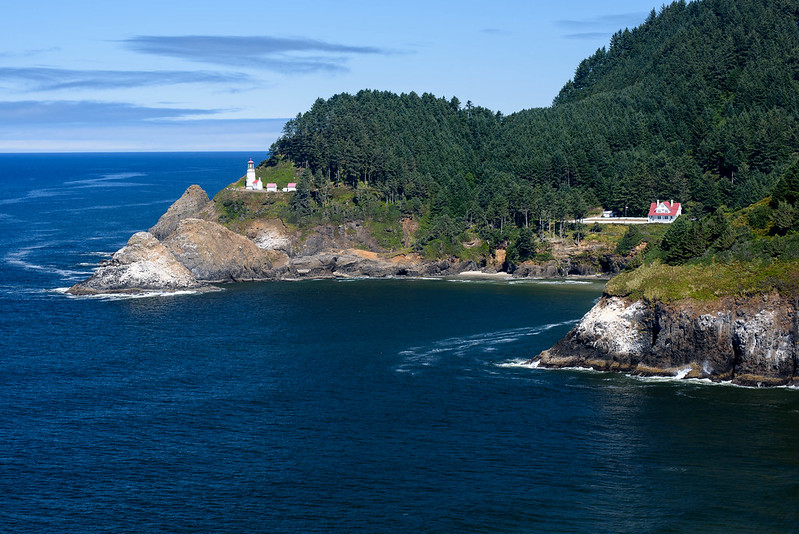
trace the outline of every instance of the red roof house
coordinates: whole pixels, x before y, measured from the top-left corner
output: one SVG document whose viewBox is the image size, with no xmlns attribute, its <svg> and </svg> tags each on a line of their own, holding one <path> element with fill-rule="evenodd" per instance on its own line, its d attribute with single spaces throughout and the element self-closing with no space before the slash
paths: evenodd
<svg viewBox="0 0 799 534">
<path fill-rule="evenodd" d="M 682 212 L 681 204 L 673 201 L 666 201 L 662 202 L 658 200 L 654 203 L 651 203 L 650 209 L 648 215 L 648 222 L 653 223 L 672 223 Z"/>
</svg>

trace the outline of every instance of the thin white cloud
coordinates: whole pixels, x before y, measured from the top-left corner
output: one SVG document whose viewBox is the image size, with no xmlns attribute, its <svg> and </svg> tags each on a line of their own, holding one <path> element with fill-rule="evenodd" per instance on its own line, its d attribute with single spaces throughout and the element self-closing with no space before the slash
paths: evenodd
<svg viewBox="0 0 799 534">
<path fill-rule="evenodd" d="M 76 70 L 38 67 L 22 68 L 0 67 L 0 79 L 6 82 L 15 82 L 26 90 L 49 91 L 68 89 L 111 89 L 150 86 L 157 86 L 196 83 L 227 84 L 249 84 L 255 81 L 247 74 L 203 71 L 124 71 L 102 70 Z"/>
<path fill-rule="evenodd" d="M 632 27 L 639 25 L 644 21 L 647 15 L 645 12 L 629 12 L 631 13 L 612 14 L 586 18 L 582 19 L 555 20 L 555 24 L 566 32 L 562 36 L 567 39 L 582 40 L 596 40 L 610 37 L 610 35 L 623 28 Z"/>
<path fill-rule="evenodd" d="M 39 49 L 34 49 L 19 51 L 18 52 L 8 51 L 0 52 L 0 58 L 28 58 L 52 52 L 57 52 L 61 50 L 61 47 L 51 47 Z"/>
<path fill-rule="evenodd" d="M 122 41 L 126 47 L 137 52 L 182 59 L 190 61 L 221 65 L 232 67 L 246 67 L 273 71 L 290 74 L 306 73 L 323 71 L 334 72 L 347 70 L 345 64 L 354 55 L 387 55 L 392 53 L 385 49 L 369 46 L 355 46 L 332 43 L 306 38 L 281 38 L 257 36 L 212 36 L 188 35 L 186 36 L 138 36 Z"/>
<path fill-rule="evenodd" d="M 563 37 L 567 39 L 584 40 L 595 40 L 599 39 L 606 38 L 612 33 L 610 32 L 581 32 L 583 33 L 564 34 Z"/>
<path fill-rule="evenodd" d="M 509 35 L 512 33 L 511 32 L 503 29 L 495 28 L 485 28 L 481 30 L 482 33 L 490 35 Z"/>
<path fill-rule="evenodd" d="M 636 26 L 642 23 L 647 16 L 647 12 L 628 12 L 630 13 L 611 14 L 581 19 L 569 19 L 555 21 L 559 27 L 572 30 L 601 28 L 611 28 L 612 31 L 616 31 L 624 27 Z"/>
</svg>

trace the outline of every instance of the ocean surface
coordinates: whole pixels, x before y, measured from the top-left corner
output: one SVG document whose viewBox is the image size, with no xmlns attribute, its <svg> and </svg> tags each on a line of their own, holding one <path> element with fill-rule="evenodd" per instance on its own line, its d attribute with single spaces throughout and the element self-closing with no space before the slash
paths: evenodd
<svg viewBox="0 0 799 534">
<path fill-rule="evenodd" d="M 547 371 L 520 365 L 564 335 L 601 295 L 601 283 L 545 281 L 377 280 L 276 282 L 224 286 L 224 292 L 138 298 L 65 296 L 63 289 L 90 275 L 96 263 L 124 245 L 131 233 L 149 228 L 189 184 L 198 183 L 211 194 L 244 175 L 250 153 L 0 155 L 0 532 L 786 532 L 799 530 L 799 392 L 788 389 L 757 390 L 699 382 L 646 379 L 583 371 Z"/>
</svg>

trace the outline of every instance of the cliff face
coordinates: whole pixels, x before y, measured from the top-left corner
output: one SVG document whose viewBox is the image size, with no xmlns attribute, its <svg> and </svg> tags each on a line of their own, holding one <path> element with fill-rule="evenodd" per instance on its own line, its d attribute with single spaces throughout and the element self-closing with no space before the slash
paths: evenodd
<svg viewBox="0 0 799 534">
<path fill-rule="evenodd" d="M 168 208 L 167 212 L 162 215 L 154 226 L 149 231 L 157 240 L 163 240 L 176 230 L 179 223 L 182 219 L 197 216 L 209 203 L 209 198 L 206 192 L 198 185 L 192 185 L 185 191 L 181 197 Z"/>
<path fill-rule="evenodd" d="M 67 292 L 77 295 L 89 295 L 105 293 L 160 290 L 159 291 L 195 290 L 205 286 L 183 265 L 149 232 L 138 232 L 131 237 L 125 246 L 114 254 L 111 260 L 103 261 L 92 277 L 71 287 Z"/>
<path fill-rule="evenodd" d="M 539 354 L 532 362 L 544 367 L 589 367 L 599 370 L 621 371 L 642 375 L 678 376 L 688 378 L 708 378 L 715 381 L 730 380 L 741 385 L 779 385 L 797 382 L 799 326 L 799 302 L 774 293 L 750 298 L 723 298 L 708 303 L 689 300 L 665 303 L 606 296 L 582 318 L 578 325 L 552 348 Z"/>
<path fill-rule="evenodd" d="M 190 270 L 192 274 L 200 280 L 211 282 L 223 282 L 272 279 L 279 278 L 288 272 L 288 256 L 283 252 L 263 249 L 247 238 L 231 231 L 217 223 L 193 218 L 187 218 L 180 221 L 175 231 L 163 241 L 164 245 L 180 263 Z"/>
</svg>

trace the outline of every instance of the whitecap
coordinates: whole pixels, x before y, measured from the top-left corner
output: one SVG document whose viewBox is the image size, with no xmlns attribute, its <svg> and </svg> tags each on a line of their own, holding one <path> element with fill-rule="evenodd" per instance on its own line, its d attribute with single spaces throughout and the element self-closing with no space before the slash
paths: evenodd
<svg viewBox="0 0 799 534">
<path fill-rule="evenodd" d="M 690 367 L 686 367 L 686 368 L 678 370 L 674 376 L 674 378 L 679 379 L 683 379 L 691 372 L 692 368 Z"/>
<path fill-rule="evenodd" d="M 65 194 L 63 193 L 65 192 L 52 189 L 36 189 L 27 192 L 24 196 L 4 199 L 0 199 L 0 205 L 6 205 L 19 203 L 40 198 L 46 198 Z"/>
<path fill-rule="evenodd" d="M 192 290 L 170 291 L 152 291 L 137 293 L 102 293 L 90 295 L 76 295 L 68 294 L 65 289 L 63 294 L 71 299 L 88 300 L 111 301 L 136 300 L 141 299 L 163 297 L 171 297 L 193 295 L 201 293 L 200 291 Z M 57 288 L 60 292 L 61 288 Z"/>
<path fill-rule="evenodd" d="M 500 331 L 488 332 L 459 337 L 446 338 L 425 346 L 411 347 L 397 353 L 405 359 L 399 367 L 418 366 L 428 366 L 437 362 L 445 356 L 463 357 L 476 351 L 487 353 L 497 351 L 501 346 L 516 342 L 526 337 L 536 336 L 553 328 L 574 324 L 576 320 L 561 322 L 532 327 L 525 327 Z"/>
<path fill-rule="evenodd" d="M 581 280 L 571 280 L 567 279 L 561 280 L 546 280 L 540 279 L 534 281 L 537 283 L 543 285 L 586 285 L 590 284 L 595 283 L 595 281 Z"/>
<path fill-rule="evenodd" d="M 505 368 L 537 368 L 540 364 L 540 360 L 532 361 L 529 359 L 518 358 L 520 359 L 516 359 L 503 362 L 499 362 L 494 364 L 496 367 Z"/>
<path fill-rule="evenodd" d="M 91 178 L 67 181 L 63 182 L 63 185 L 72 186 L 90 186 L 107 182 L 111 182 L 120 180 L 124 180 L 136 177 L 146 176 L 146 174 L 135 172 L 121 172 L 119 173 L 106 174 L 96 178 Z"/>
<path fill-rule="evenodd" d="M 50 265 L 37 264 L 27 260 L 27 258 L 33 251 L 54 245 L 52 243 L 44 243 L 36 245 L 29 246 L 7 254 L 4 259 L 5 263 L 26 270 L 55 274 L 69 280 L 84 278 L 91 275 L 93 271 L 66 269 L 57 267 Z"/>
</svg>

